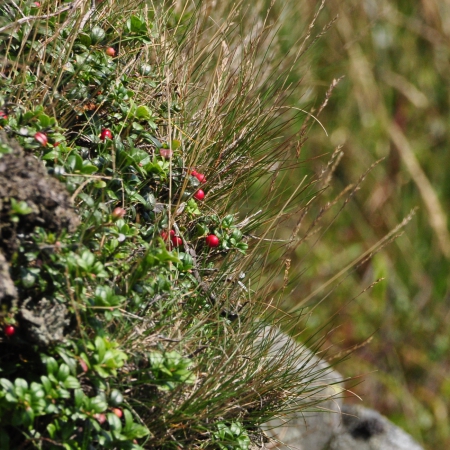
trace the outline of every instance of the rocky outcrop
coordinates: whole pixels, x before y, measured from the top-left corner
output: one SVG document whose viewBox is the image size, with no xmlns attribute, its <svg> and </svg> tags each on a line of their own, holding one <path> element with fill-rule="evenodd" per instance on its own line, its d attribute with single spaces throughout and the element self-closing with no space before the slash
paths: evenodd
<svg viewBox="0 0 450 450">
<path fill-rule="evenodd" d="M 51 297 L 47 298 L 31 295 L 24 288 L 17 290 L 12 278 L 9 262 L 22 244 L 22 247 L 37 226 L 57 234 L 65 230 L 74 231 L 80 222 L 65 185 L 55 178 L 48 175 L 47 170 L 41 161 L 29 154 L 15 141 L 8 138 L 5 132 L 0 130 L 0 307 L 0 324 L 4 322 L 4 318 L 18 310 L 18 331 L 15 338 L 25 339 L 40 346 L 49 346 L 63 339 L 64 333 L 70 322 L 67 307 Z"/>
<path fill-rule="evenodd" d="M 63 183 L 48 175 L 45 167 L 42 162 L 26 152 L 13 140 L 9 140 L 4 132 L 0 131 L 0 143 L 3 148 L 9 148 L 12 152 L 1 155 L 0 160 L 0 248 L 8 261 L 12 254 L 17 250 L 21 236 L 25 236 L 37 227 L 42 227 L 49 231 L 58 233 L 65 229 L 73 232 L 80 221 L 74 209 L 69 195 Z M 23 204 L 27 209 L 26 213 L 15 212 L 14 205 Z"/>
<path fill-rule="evenodd" d="M 9 271 L 9 265 L 4 256 L 0 252 L 0 306 L 4 302 L 15 305 L 18 299 L 18 294 L 13 281 L 11 278 Z"/>
<path fill-rule="evenodd" d="M 269 352 L 274 359 L 287 352 L 301 353 L 302 357 L 299 361 L 299 373 L 303 373 L 310 368 L 310 373 L 304 380 L 312 387 L 311 394 L 308 398 L 299 399 L 299 412 L 294 412 L 288 415 L 272 420 L 263 426 L 266 435 L 270 438 L 270 442 L 265 444 L 265 449 L 294 450 L 424 450 L 413 438 L 377 412 L 361 406 L 345 405 L 342 400 L 343 378 L 324 361 L 316 356 L 309 350 L 280 331 L 266 328 L 264 334 L 271 334 L 275 336 Z M 312 401 L 321 401 L 316 408 L 304 408 L 305 400 Z"/>
<path fill-rule="evenodd" d="M 334 450 L 424 450 L 421 446 L 413 440 L 411 436 L 374 410 L 360 406 L 350 405 L 344 405 L 342 409 L 342 421 L 331 441 L 329 446 L 325 449 Z"/>
</svg>

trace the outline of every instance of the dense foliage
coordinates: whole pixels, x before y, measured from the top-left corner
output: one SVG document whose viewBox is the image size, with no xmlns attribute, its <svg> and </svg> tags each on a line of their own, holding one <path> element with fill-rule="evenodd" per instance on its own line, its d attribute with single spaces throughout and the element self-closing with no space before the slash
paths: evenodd
<svg viewBox="0 0 450 450">
<path fill-rule="evenodd" d="M 201 10 L 180 12 L 177 8 L 151 8 L 144 4 L 121 2 L 91 7 L 90 2 L 33 3 L 5 1 L 0 7 L 0 88 L 1 164 L 9 182 L 22 183 L 23 189 L 12 187 L 2 199 L 2 248 L 16 292 L 1 300 L 0 381 L 0 445 L 2 449 L 181 448 L 247 448 L 260 433 L 258 426 L 278 412 L 288 410 L 302 394 L 305 407 L 314 403 L 308 385 L 294 368 L 296 355 L 287 355 L 282 366 L 264 360 L 265 345 L 254 346 L 263 323 L 254 319 L 270 306 L 258 293 L 258 271 L 264 261 L 256 253 L 271 226 L 282 218 L 285 210 L 239 217 L 229 198 L 242 196 L 251 185 L 269 179 L 268 190 L 276 195 L 276 177 L 266 177 L 277 161 L 276 176 L 286 162 L 286 135 L 281 143 L 273 144 L 288 122 L 291 127 L 303 116 L 296 113 L 285 117 L 276 103 L 284 98 L 282 78 L 261 77 L 256 87 L 254 81 L 259 69 L 247 64 L 267 33 L 263 26 L 260 36 L 240 44 L 240 59 L 222 42 L 222 56 L 217 56 L 218 40 L 201 47 Z M 222 70 L 210 87 L 206 82 L 207 70 L 220 62 Z M 47 200 L 41 190 L 44 182 L 60 193 Z M 294 196 L 304 191 L 307 202 L 313 194 L 309 184 L 299 185 Z M 249 244 L 263 225 L 267 227 L 249 251 Z M 67 216 L 66 223 L 52 223 L 62 214 Z M 46 207 L 49 217 L 43 222 L 41 213 Z M 76 216 L 67 201 L 75 203 Z"/>
</svg>

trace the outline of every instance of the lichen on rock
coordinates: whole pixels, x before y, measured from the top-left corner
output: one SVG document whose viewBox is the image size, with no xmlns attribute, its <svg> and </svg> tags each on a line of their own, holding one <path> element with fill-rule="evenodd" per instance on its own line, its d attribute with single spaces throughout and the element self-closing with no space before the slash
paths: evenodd
<svg viewBox="0 0 450 450">
<path fill-rule="evenodd" d="M 75 212 L 68 192 L 62 183 L 49 175 L 41 161 L 28 154 L 16 143 L 8 139 L 4 132 L 0 132 L 0 143 L 13 149 L 12 153 L 1 155 L 0 163 L 0 247 L 8 261 L 18 246 L 18 236 L 29 234 L 37 226 L 43 227 L 47 230 L 58 233 L 65 229 L 73 231 L 79 223 L 79 218 Z M 16 220 L 12 220 L 14 213 L 11 204 L 11 199 L 17 202 L 25 202 L 30 211 L 28 214 L 16 216 Z"/>
<path fill-rule="evenodd" d="M 50 298 L 21 298 L 11 277 L 9 262 L 23 241 L 37 227 L 42 227 L 48 231 L 59 233 L 66 229 L 73 232 L 79 223 L 79 219 L 74 209 L 68 192 L 63 183 L 48 175 L 45 166 L 35 157 L 27 153 L 13 140 L 8 139 L 4 131 L 0 131 L 0 146 L 8 151 L 0 155 L 0 303 L 3 307 L 2 314 L 15 310 L 19 312 L 20 336 L 40 346 L 49 346 L 63 339 L 65 330 L 69 323 L 69 314 L 66 306 Z M 26 202 L 26 213 L 18 213 L 14 210 L 13 202 Z"/>
<path fill-rule="evenodd" d="M 9 269 L 9 265 L 4 256 L 0 252 L 0 306 L 2 303 L 13 304 L 17 303 L 18 298 L 18 294 L 13 281 L 10 276 Z"/>
</svg>

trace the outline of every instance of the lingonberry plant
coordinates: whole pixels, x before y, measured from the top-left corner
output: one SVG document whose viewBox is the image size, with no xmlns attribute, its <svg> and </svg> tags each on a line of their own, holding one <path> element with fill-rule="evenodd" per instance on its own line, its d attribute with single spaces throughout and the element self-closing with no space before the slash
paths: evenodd
<svg viewBox="0 0 450 450">
<path fill-rule="evenodd" d="M 14 287 L 1 298 L 3 333 L 0 343 L 0 447 L 5 450 L 37 448 L 53 449 L 230 448 L 246 449 L 261 433 L 258 426 L 299 400 L 286 396 L 287 389 L 300 395 L 305 388 L 297 371 L 289 371 L 299 356 L 290 357 L 282 368 L 269 360 L 262 369 L 260 363 L 268 346 L 255 350 L 255 342 L 263 323 L 253 321 L 259 302 L 249 296 L 253 288 L 246 286 L 246 270 L 259 273 L 257 252 L 261 239 L 249 250 L 250 234 L 273 220 L 240 210 L 240 203 L 231 208 L 228 198 L 237 198 L 254 184 L 267 179 L 268 170 L 286 159 L 285 143 L 274 151 L 270 146 L 274 131 L 301 119 L 297 113 L 285 118 L 276 104 L 269 78 L 257 87 L 245 56 L 254 44 L 238 44 L 243 57 L 227 80 L 225 60 L 212 98 L 206 82 L 218 43 L 207 39 L 200 11 L 187 8 L 182 16 L 175 7 L 152 8 L 141 2 L 97 2 L 95 9 L 88 0 L 73 4 L 63 1 L 39 5 L 44 15 L 34 15 L 35 3 L 5 1 L 0 7 L 0 146 L 1 166 L 17 171 L 23 190 L 11 187 L 0 201 L 2 218 L 11 223 L 3 229 L 2 249 Z M 273 39 L 261 32 L 258 40 Z M 197 41 L 199 55 L 190 46 Z M 272 179 L 269 192 L 276 192 Z"/>
</svg>

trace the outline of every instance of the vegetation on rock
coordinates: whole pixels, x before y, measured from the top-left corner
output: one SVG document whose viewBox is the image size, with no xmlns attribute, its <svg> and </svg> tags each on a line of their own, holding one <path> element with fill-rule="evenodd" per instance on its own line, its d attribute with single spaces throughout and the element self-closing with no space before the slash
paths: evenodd
<svg viewBox="0 0 450 450">
<path fill-rule="evenodd" d="M 216 33 L 211 33 L 208 17 L 211 5 L 150 5 L 146 2 L 62 2 L 4 2 L 0 7 L 0 127 L 0 164 L 1 270 L 6 279 L 0 290 L 2 335 L 0 341 L 0 445 L 2 449 L 49 449 L 232 448 L 245 449 L 264 438 L 259 426 L 281 412 L 315 406 L 313 381 L 321 369 L 298 369 L 302 354 L 288 354 L 276 361 L 264 358 L 271 343 L 259 338 L 265 320 L 277 311 L 277 300 L 266 295 L 272 290 L 263 269 L 276 243 L 267 234 L 289 216 L 306 210 L 332 171 L 332 162 L 316 181 L 298 183 L 288 201 L 278 205 L 283 186 L 282 173 L 296 165 L 305 134 L 304 112 L 283 107 L 290 90 L 286 77 L 289 70 L 267 51 L 276 41 L 276 23 L 270 23 L 264 8 L 253 12 L 260 17 L 253 28 L 237 30 L 241 12 L 232 7 Z M 244 200 L 255 188 L 266 193 L 266 203 L 260 211 L 251 211 Z"/>
</svg>

